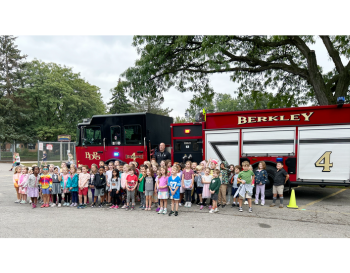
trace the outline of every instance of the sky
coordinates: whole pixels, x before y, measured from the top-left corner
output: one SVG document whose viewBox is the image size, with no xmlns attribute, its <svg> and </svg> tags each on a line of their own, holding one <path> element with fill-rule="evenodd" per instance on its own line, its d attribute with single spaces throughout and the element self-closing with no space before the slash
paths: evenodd
<svg viewBox="0 0 350 273">
<path fill-rule="evenodd" d="M 75 73 L 79 72 L 84 79 L 91 84 L 98 86 L 101 90 L 102 97 L 105 103 L 109 101 L 111 94 L 110 89 L 115 87 L 120 76 L 127 68 L 133 66 L 138 56 L 136 49 L 132 45 L 132 40 L 133 36 L 79 36 L 75 35 L 63 36 L 55 36 L 43 35 L 39 36 L 19 35 L 16 41 L 19 50 L 24 54 L 28 55 L 27 60 L 39 59 L 45 62 L 52 62 L 71 67 Z M 171 117 L 184 116 L 185 111 L 189 106 L 189 102 L 193 94 L 189 92 L 185 93 L 181 93 L 173 88 L 164 93 L 164 101 L 163 106 L 172 108 Z M 217 74 L 211 76 L 210 80 L 215 92 L 226 93 L 233 95 L 239 84 L 231 82 L 228 74 Z M 309 47 L 315 50 L 318 62 L 323 68 L 325 73 L 334 67 L 320 38 L 318 38 L 315 44 Z"/>
</svg>

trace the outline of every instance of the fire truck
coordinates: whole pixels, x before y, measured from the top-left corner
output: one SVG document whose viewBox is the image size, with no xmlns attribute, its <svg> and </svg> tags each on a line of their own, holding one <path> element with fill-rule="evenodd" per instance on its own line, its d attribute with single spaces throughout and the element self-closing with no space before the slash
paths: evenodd
<svg viewBox="0 0 350 273">
<path fill-rule="evenodd" d="M 192 123 L 172 124 L 171 128 L 172 160 L 180 162 L 187 159 L 198 162 L 204 159 L 214 158 L 220 161 L 226 161 L 230 164 L 240 164 L 244 161 L 249 161 L 255 171 L 259 161 L 265 161 L 268 175 L 268 181 L 265 194 L 269 197 L 272 193 L 273 180 L 276 170 L 277 161 L 283 162 L 285 168 L 289 175 L 288 186 L 303 185 L 319 185 L 323 187 L 328 185 L 349 186 L 350 170 L 350 105 L 340 103 L 339 105 L 289 108 L 213 113 L 206 114 L 202 121 Z"/>
<path fill-rule="evenodd" d="M 83 122 L 78 124 L 77 128 L 76 151 L 77 166 L 86 165 L 90 166 L 94 163 L 98 165 L 100 160 L 102 160 L 107 163 L 118 160 L 122 163 L 128 163 L 134 160 L 140 164 L 147 160 L 150 160 L 151 155 L 155 152 L 156 147 L 163 141 L 169 150 L 171 136 L 169 128 L 174 119 L 170 117 L 147 113 L 129 113 L 127 114 L 95 115 L 90 119 L 84 119 Z"/>
</svg>

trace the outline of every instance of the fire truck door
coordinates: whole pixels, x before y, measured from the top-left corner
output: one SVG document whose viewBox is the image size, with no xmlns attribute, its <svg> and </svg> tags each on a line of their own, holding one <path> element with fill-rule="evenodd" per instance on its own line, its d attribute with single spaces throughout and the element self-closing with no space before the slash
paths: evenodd
<svg viewBox="0 0 350 273">
<path fill-rule="evenodd" d="M 230 164 L 239 164 L 239 141 L 240 143 L 239 134 L 239 130 L 211 130 L 205 132 L 205 159 L 210 159 L 208 158 L 217 159 L 220 161 L 226 161 Z"/>
<path fill-rule="evenodd" d="M 350 125 L 340 125 L 338 126 L 329 126 L 299 127 L 298 164 L 297 179 L 318 182 L 349 182 L 350 166 Z"/>
</svg>

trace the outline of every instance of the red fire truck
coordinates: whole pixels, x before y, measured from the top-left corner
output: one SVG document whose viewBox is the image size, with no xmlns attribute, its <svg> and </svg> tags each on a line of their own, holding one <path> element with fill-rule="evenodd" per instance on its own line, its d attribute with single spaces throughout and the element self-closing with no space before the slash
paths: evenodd
<svg viewBox="0 0 350 273">
<path fill-rule="evenodd" d="M 255 171 L 259 161 L 266 161 L 269 178 L 266 188 L 266 195 L 272 195 L 273 178 L 275 174 L 277 161 L 282 161 L 286 170 L 290 175 L 289 185 L 308 184 L 321 185 L 319 186 L 336 185 L 349 186 L 350 170 L 350 105 L 331 105 L 327 106 L 304 107 L 217 113 L 210 113 L 206 115 L 205 121 L 200 122 L 171 125 L 172 160 L 182 162 L 185 157 L 198 162 L 203 159 L 215 158 L 221 161 L 225 160 L 230 164 L 240 164 L 244 161 L 249 161 Z"/>
<path fill-rule="evenodd" d="M 88 165 L 89 167 L 94 163 L 98 165 L 100 160 L 107 162 L 118 160 L 123 163 L 135 160 L 140 164 L 149 159 L 154 150 L 161 142 L 165 142 L 166 146 L 170 147 L 170 125 L 174 120 L 170 117 L 146 113 L 132 113 L 130 114 L 95 115 L 90 119 L 84 119 L 83 123 L 79 123 L 77 128 L 76 155 L 78 166 L 83 165 Z"/>
</svg>

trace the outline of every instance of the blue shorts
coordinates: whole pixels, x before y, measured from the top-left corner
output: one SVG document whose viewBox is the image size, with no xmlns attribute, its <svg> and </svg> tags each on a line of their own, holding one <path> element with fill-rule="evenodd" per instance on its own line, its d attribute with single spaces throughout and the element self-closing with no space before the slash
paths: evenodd
<svg viewBox="0 0 350 273">
<path fill-rule="evenodd" d="M 49 188 L 47 189 L 42 189 L 42 194 L 50 194 Z"/>
<path fill-rule="evenodd" d="M 234 196 L 236 192 L 238 189 L 239 188 L 236 188 L 232 187 L 232 194 L 230 195 Z"/>
<path fill-rule="evenodd" d="M 196 192 L 198 194 L 202 194 L 203 188 L 204 187 L 197 187 Z"/>
</svg>

